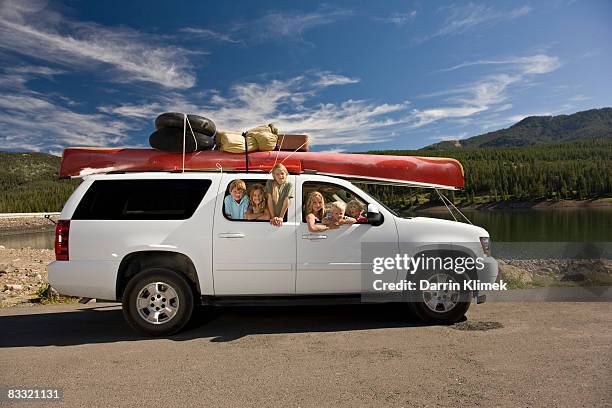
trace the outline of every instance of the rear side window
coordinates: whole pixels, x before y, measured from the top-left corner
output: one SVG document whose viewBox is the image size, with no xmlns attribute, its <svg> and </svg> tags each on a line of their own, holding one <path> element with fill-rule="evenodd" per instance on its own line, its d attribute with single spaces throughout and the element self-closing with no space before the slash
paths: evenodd
<svg viewBox="0 0 612 408">
<path fill-rule="evenodd" d="M 200 203 L 211 184 L 211 180 L 96 180 L 92 185 L 79 204 L 72 218 L 76 220 L 173 220 L 186 219 L 191 217 Z"/>
</svg>

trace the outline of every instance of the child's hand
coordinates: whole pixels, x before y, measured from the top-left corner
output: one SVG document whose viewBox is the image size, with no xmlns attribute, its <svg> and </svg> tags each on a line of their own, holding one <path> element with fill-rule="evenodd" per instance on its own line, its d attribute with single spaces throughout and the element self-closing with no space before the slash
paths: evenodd
<svg viewBox="0 0 612 408">
<path fill-rule="evenodd" d="M 283 219 L 279 217 L 275 217 L 270 220 L 270 222 L 271 224 L 278 227 L 282 226 Z"/>
</svg>

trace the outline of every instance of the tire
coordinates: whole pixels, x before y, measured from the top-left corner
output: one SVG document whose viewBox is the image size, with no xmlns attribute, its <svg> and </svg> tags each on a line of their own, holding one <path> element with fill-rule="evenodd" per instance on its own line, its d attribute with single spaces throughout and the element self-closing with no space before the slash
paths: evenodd
<svg viewBox="0 0 612 408">
<path fill-rule="evenodd" d="M 427 290 L 423 291 L 419 290 L 415 290 L 409 294 L 409 305 L 412 312 L 422 321 L 429 324 L 434 324 L 445 325 L 455 323 L 462 320 L 470 306 L 472 293 L 464 290 L 455 291 L 451 290 L 431 291 Z M 450 273 L 445 271 L 430 271 L 420 274 L 416 282 L 419 289 L 419 280 L 428 280 L 431 282 L 447 282 L 450 280 L 456 282 L 462 287 L 466 276 L 463 274 Z"/>
<path fill-rule="evenodd" d="M 183 149 L 183 129 L 173 128 L 163 128 L 154 132 L 150 135 L 149 142 L 152 147 L 161 151 L 177 153 L 182 153 Z M 188 130 L 185 136 L 185 152 L 192 152 L 202 150 L 208 150 L 212 149 L 215 143 L 214 138 L 197 132 L 192 133 Z"/>
<path fill-rule="evenodd" d="M 187 131 L 190 132 L 189 124 L 194 131 L 210 137 L 214 136 L 216 132 L 216 127 L 213 121 L 207 118 L 197 115 L 188 114 L 187 117 L 189 122 L 187 126 Z M 184 113 L 168 112 L 158 116 L 155 121 L 155 128 L 158 130 L 165 128 L 180 128 L 182 132 L 184 124 Z"/>
<path fill-rule="evenodd" d="M 164 268 L 149 268 L 135 275 L 128 283 L 125 289 L 122 301 L 123 315 L 129 325 L 137 331 L 145 335 L 156 336 L 170 335 L 179 331 L 190 321 L 194 308 L 194 294 L 186 279 L 180 273 Z"/>
</svg>

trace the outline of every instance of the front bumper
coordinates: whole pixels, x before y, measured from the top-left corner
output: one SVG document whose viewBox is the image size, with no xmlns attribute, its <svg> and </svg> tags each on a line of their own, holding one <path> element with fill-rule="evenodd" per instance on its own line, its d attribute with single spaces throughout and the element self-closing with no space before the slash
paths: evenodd
<svg viewBox="0 0 612 408">
<path fill-rule="evenodd" d="M 484 268 L 480 269 L 477 269 L 477 277 L 480 282 L 487 283 L 492 283 L 496 282 L 497 277 L 499 268 L 497 260 L 492 257 L 488 256 L 483 259 Z"/>
<path fill-rule="evenodd" d="M 480 282 L 487 283 L 492 283 L 496 282 L 497 277 L 499 269 L 498 262 L 493 258 L 489 256 L 483 259 L 484 268 L 480 269 L 477 269 L 477 278 Z M 475 290 L 473 296 L 476 300 L 477 304 L 481 304 L 486 302 L 486 295 Z"/>
</svg>

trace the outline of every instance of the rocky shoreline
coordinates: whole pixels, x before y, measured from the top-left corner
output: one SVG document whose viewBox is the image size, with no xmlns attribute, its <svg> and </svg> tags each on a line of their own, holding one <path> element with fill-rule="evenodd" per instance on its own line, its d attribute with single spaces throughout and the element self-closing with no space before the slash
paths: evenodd
<svg viewBox="0 0 612 408">
<path fill-rule="evenodd" d="M 48 282 L 47 265 L 55 259 L 54 251 L 50 249 L 33 249 L 29 248 L 15 249 L 5 248 L 0 245 L 0 307 L 7 307 L 19 305 L 35 305 L 39 297 L 36 293 L 42 288 L 46 287 Z"/>
<path fill-rule="evenodd" d="M 510 260 L 498 259 L 500 274 L 500 278 L 509 283 L 509 287 L 516 288 L 525 288 L 559 286 L 607 286 L 612 285 L 612 260 L 606 259 L 584 260 L 564 260 L 550 259 Z"/>
<path fill-rule="evenodd" d="M 19 217 L 17 218 L 0 218 L 0 236 L 5 235 L 11 235 L 16 234 L 36 232 L 53 231 L 55 227 L 53 222 L 43 217 Z M 56 221 L 57 217 L 52 217 L 51 220 Z"/>
</svg>

